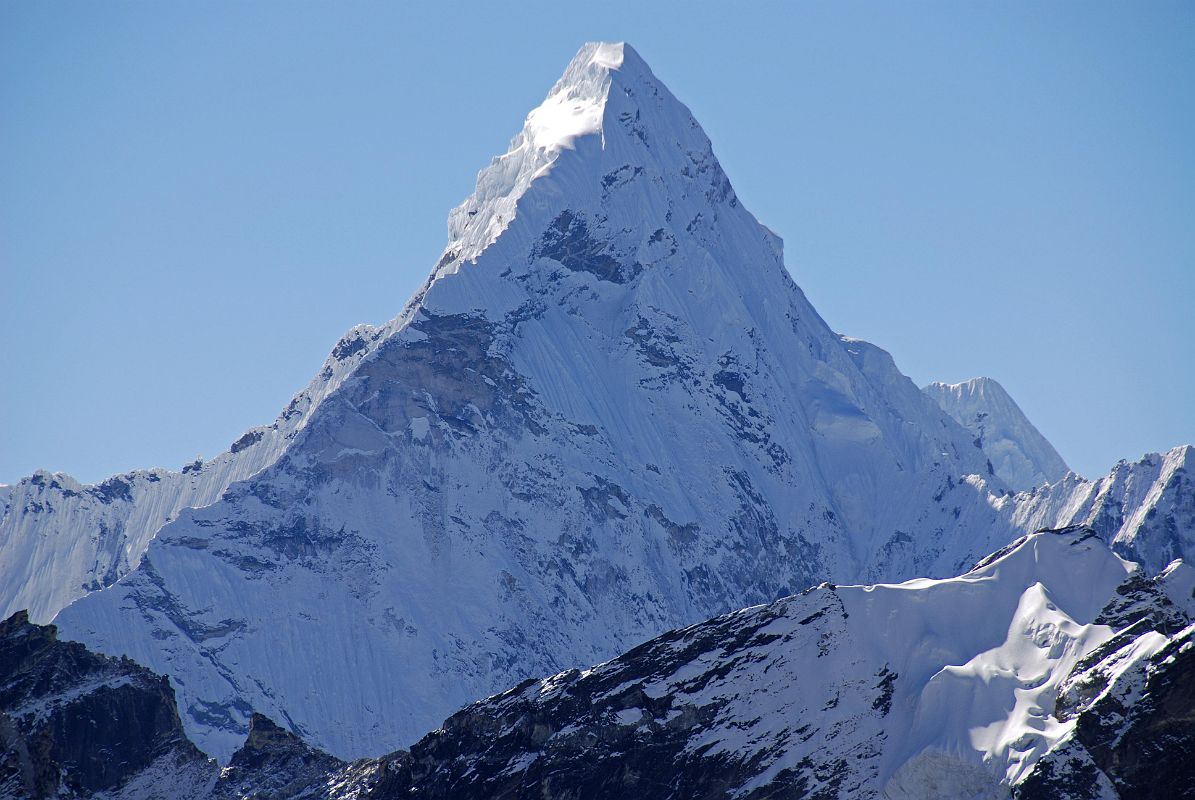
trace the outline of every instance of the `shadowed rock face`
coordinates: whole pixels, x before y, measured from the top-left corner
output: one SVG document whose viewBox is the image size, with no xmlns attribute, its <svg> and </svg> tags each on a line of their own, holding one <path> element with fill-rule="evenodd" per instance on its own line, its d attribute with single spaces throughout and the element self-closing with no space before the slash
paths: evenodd
<svg viewBox="0 0 1195 800">
<path fill-rule="evenodd" d="M 151 771 L 166 767 L 189 774 L 188 782 L 201 785 L 207 772 L 214 781 L 215 767 L 184 735 L 169 681 L 126 659 L 111 658 L 91 653 L 82 644 L 58 641 L 56 627 L 31 624 L 22 610 L 0 624 L 0 797 L 88 797 L 100 792 L 117 791 Z"/>
<path fill-rule="evenodd" d="M 326 785 L 333 776 L 363 792 L 373 786 L 382 761 L 350 765 L 309 746 L 262 715 L 253 714 L 248 737 L 224 771 L 197 749 L 183 731 L 170 682 L 125 658 L 111 658 L 93 653 L 80 643 L 58 641 L 56 626 L 31 624 L 24 610 L 0 623 L 0 800 L 103 797 L 107 800 L 228 800 L 253 796 L 256 800 L 336 796 Z"/>
<path fill-rule="evenodd" d="M 221 800 L 251 796 L 257 798 L 285 798 L 302 796 L 305 792 L 315 794 L 319 786 L 326 782 L 328 776 L 343 770 L 345 763 L 311 747 L 289 731 L 285 730 L 263 715 L 255 714 L 251 717 L 249 734 L 243 747 L 234 754 L 227 768 L 222 771 L 214 797 Z"/>
<path fill-rule="evenodd" d="M 817 619 L 841 621 L 841 611 L 831 588 L 663 635 L 594 670 L 572 670 L 544 681 L 532 681 L 457 713 L 407 752 L 385 758 L 371 798 L 421 797 L 466 800 L 489 798 L 593 798 L 630 797 L 652 800 L 671 798 L 828 798 L 860 788 L 859 774 L 851 774 L 858 759 L 873 759 L 879 748 L 855 750 L 848 756 L 831 754 L 833 747 L 821 747 L 817 755 L 799 758 L 749 787 L 799 740 L 818 739 L 818 720 L 798 721 L 754 752 L 710 752 L 711 744 L 700 744 L 739 712 L 737 693 L 726 689 L 758 663 L 772 663 L 769 650 L 782 651 L 803 636 L 820 636 Z M 849 714 L 829 714 L 849 739 L 855 731 L 872 728 L 886 713 L 894 674 L 887 673 L 859 692 L 863 701 Z M 652 694 L 659 682 L 683 672 L 689 675 L 674 693 Z M 799 632 L 773 633 L 794 612 L 801 618 Z M 759 719 L 740 718 L 745 739 Z M 751 687 L 741 684 L 742 694 L 751 694 Z"/>
<path fill-rule="evenodd" d="M 1017 800 L 1049 800 L 1056 797 L 1071 800 L 1103 800 L 1110 797 L 1150 799 L 1195 798 L 1195 628 L 1188 628 L 1148 659 L 1140 661 L 1118 678 L 1095 702 L 1079 710 L 1074 739 L 1042 760 L 1017 793 Z M 1095 670 L 1095 681 L 1111 680 Z"/>
</svg>

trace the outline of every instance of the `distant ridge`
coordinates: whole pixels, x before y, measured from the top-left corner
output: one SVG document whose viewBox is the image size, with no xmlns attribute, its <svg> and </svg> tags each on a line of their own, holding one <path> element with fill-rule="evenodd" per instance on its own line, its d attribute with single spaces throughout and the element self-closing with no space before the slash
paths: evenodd
<svg viewBox="0 0 1195 800">
<path fill-rule="evenodd" d="M 935 382 L 922 389 L 951 416 L 976 436 L 976 441 L 991 461 L 996 475 L 1015 490 L 1026 490 L 1043 484 L 1057 482 L 1071 470 L 1049 442 L 1033 425 L 1001 385 L 991 378 L 981 377 L 955 384 Z"/>
</svg>

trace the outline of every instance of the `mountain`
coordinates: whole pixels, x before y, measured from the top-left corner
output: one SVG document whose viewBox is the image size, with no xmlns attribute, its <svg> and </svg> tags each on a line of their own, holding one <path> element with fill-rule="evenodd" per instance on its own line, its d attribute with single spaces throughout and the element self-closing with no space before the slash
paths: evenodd
<svg viewBox="0 0 1195 800">
<path fill-rule="evenodd" d="M 320 752 L 263 716 L 253 715 L 249 735 L 217 778 L 212 768 L 180 774 L 173 786 L 192 797 L 349 798 L 604 798 L 866 798 L 950 800 L 961 797 L 1075 800 L 1195 797 L 1195 626 L 1188 612 L 1168 599 L 1174 592 L 1190 601 L 1190 568 L 1180 562 L 1155 579 L 1113 553 L 1091 529 L 1073 528 L 1027 535 L 956 578 L 859 587 L 824 584 L 793 596 L 663 634 L 605 663 L 524 683 L 460 710 L 407 750 L 347 764 Z M 100 717 L 82 756 L 127 738 L 124 719 Z M 44 640 L 44 628 L 7 623 L 0 630 L 0 654 L 22 634 Z M 71 694 L 74 703 L 89 703 L 86 686 Z"/>
<path fill-rule="evenodd" d="M 922 800 L 968 798 L 1129 798 L 1194 797 L 1195 695 L 1191 687 L 1195 630 L 1189 617 L 1167 600 L 1163 585 L 1113 554 L 1090 529 L 1073 528 L 1027 536 L 957 578 L 871 586 L 821 586 L 768 605 L 748 609 L 661 636 L 607 663 L 528 683 L 460 711 L 403 756 L 386 761 L 392 777 L 375 796 L 445 798 L 612 797 L 876 798 Z"/>
<path fill-rule="evenodd" d="M 1008 494 L 967 432 L 910 382 L 879 347 L 834 334 L 795 286 L 783 264 L 780 240 L 743 209 L 699 125 L 629 46 L 586 45 L 502 156 L 479 174 L 475 193 L 449 216 L 449 245 L 426 284 L 335 388 L 328 390 L 274 462 L 203 509 L 183 511 L 157 534 L 138 567 L 113 586 L 77 601 L 56 618 L 64 633 L 106 653 L 125 654 L 174 678 L 187 727 L 206 751 L 227 759 L 259 710 L 339 757 L 366 756 L 414 739 L 454 708 L 525 678 L 605 659 L 664 630 L 792 593 L 827 578 L 844 581 L 952 573 L 1013 536 L 988 501 L 988 488 Z"/>
<path fill-rule="evenodd" d="M 1014 490 L 1026 490 L 1062 479 L 1070 470 L 1060 455 L 1032 424 L 1000 384 L 990 378 L 981 377 L 955 384 L 935 382 L 923 388 L 946 412 L 974 435 L 976 443 L 989 458 L 998 477 Z"/>
<path fill-rule="evenodd" d="M 55 627 L 31 624 L 23 611 L 0 623 L 0 798 L 110 798 L 178 800 L 205 798 L 215 783 L 217 769 L 184 734 L 169 681 L 129 661 L 96 655 L 78 643 L 58 641 Z"/>
<path fill-rule="evenodd" d="M 1085 483 L 1041 495 L 1010 495 L 969 433 L 910 383 L 880 348 L 832 333 L 783 269 L 779 240 L 742 208 L 698 124 L 629 47 L 591 44 L 582 50 L 503 156 L 480 174 L 475 194 L 450 215 L 450 245 L 426 284 L 395 321 L 371 334 L 269 466 L 199 511 L 184 511 L 157 535 L 140 566 L 113 587 L 86 597 L 59 616 L 63 631 L 106 652 L 126 654 L 174 677 L 188 728 L 205 749 L 226 759 L 259 710 L 341 757 L 373 754 L 415 738 L 454 707 L 530 676 L 602 660 L 663 630 L 790 593 L 822 580 L 853 581 L 950 574 L 1010 539 L 1031 519 L 1051 525 L 1072 514 Z"/>
<path fill-rule="evenodd" d="M 1195 552 L 1195 447 L 1184 445 L 1162 454 L 1148 454 L 1135 462 L 1120 461 L 1106 477 L 1088 481 L 1071 472 L 1062 480 L 1003 501 L 1002 508 L 1010 517 L 1013 527 L 1027 530 L 1065 525 L 1082 524 L 1092 527 L 1123 556 L 1139 563 L 1151 574 L 1164 570 L 1175 558 L 1190 561 Z"/>
<path fill-rule="evenodd" d="M 155 533 L 185 508 L 206 506 L 216 501 L 231 484 L 250 477 L 275 461 L 322 400 L 386 333 L 370 326 L 358 326 L 343 337 L 309 386 L 295 396 L 273 424 L 250 429 L 230 446 L 229 450 L 208 461 L 199 459 L 177 471 L 158 468 L 121 474 L 94 485 L 84 485 L 65 474 L 40 471 L 12 486 L 0 486 L 0 617 L 25 609 L 34 621 L 47 621 L 76 598 L 111 584 L 136 566 Z"/>
<path fill-rule="evenodd" d="M 47 584 L 66 600 L 94 587 L 55 617 L 63 635 L 170 675 L 187 731 L 205 752 L 229 760 L 259 713 L 337 758 L 368 757 L 414 741 L 455 708 L 529 678 L 606 660 L 666 630 L 788 595 L 825 580 L 865 583 L 953 575 L 1027 530 L 1089 520 L 1118 549 L 1164 566 L 1188 548 L 1190 492 L 1177 456 L 1168 467 L 1125 465 L 1130 477 L 1105 484 L 1072 477 L 1032 492 L 1011 492 L 971 433 L 901 374 L 886 351 L 831 331 L 787 274 L 779 240 L 742 207 L 698 123 L 629 46 L 586 45 L 502 156 L 480 173 L 475 193 L 449 216 L 449 246 L 416 297 L 385 327 L 355 329 L 338 344 L 320 375 L 262 437 L 251 465 L 242 447 L 227 462 L 245 465 L 242 479 L 215 480 L 204 498 L 161 500 L 171 508 L 129 534 L 111 572 L 68 558 L 69 569 L 15 567 L 19 598 L 38 597 Z M 43 565 L 79 542 L 88 556 L 97 514 L 81 513 L 77 524 L 20 500 L 8 510 L 26 545 L 46 530 L 58 536 Z M 136 493 L 123 510 L 156 507 Z"/>
</svg>

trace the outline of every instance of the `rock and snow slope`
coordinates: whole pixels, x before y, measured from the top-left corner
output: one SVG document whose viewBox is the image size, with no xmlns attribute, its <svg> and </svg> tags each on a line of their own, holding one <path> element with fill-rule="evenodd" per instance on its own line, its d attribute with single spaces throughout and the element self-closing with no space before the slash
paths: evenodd
<svg viewBox="0 0 1195 800">
<path fill-rule="evenodd" d="M 176 471 L 161 469 L 140 470 L 112 477 L 96 485 L 84 485 L 67 475 L 40 471 L 12 486 L 0 486 L 0 618 L 24 609 L 35 622 L 49 620 L 71 601 L 112 583 L 136 566 L 154 534 L 184 508 L 205 506 L 216 501 L 230 484 L 250 477 L 276 460 L 321 401 L 387 332 L 368 326 L 357 326 L 338 343 L 317 377 L 294 398 L 273 424 L 250 429 L 225 452 L 206 462 L 199 460 Z"/>
<path fill-rule="evenodd" d="M 791 593 L 821 580 L 870 581 L 953 574 L 1032 524 L 1056 526 L 1095 507 L 1075 499 L 1095 485 L 1074 481 L 1038 494 L 1012 494 L 992 472 L 974 437 L 910 382 L 879 347 L 833 334 L 787 275 L 778 239 L 743 209 L 696 121 L 628 46 L 586 45 L 505 153 L 479 174 L 476 192 L 450 215 L 448 248 L 424 287 L 393 322 L 346 345 L 271 463 L 203 509 L 183 511 L 155 537 L 139 566 L 120 581 L 69 606 L 58 618 L 63 631 L 107 653 L 127 654 L 174 679 L 187 727 L 206 750 L 225 759 L 244 735 L 252 712 L 261 711 L 339 757 L 375 754 L 412 740 L 456 707 L 526 678 L 605 659 L 662 631 Z M 1154 497 L 1130 482 L 1099 495 L 1134 514 Z"/>
<path fill-rule="evenodd" d="M 1010 487 L 1017 490 L 1026 490 L 1062 479 L 1070 471 L 1065 462 L 1048 441 L 1033 425 L 1000 384 L 989 378 L 982 377 L 955 384 L 935 382 L 922 389 L 957 421 L 970 431 L 993 465 L 995 473 Z"/>
<path fill-rule="evenodd" d="M 0 799 L 41 800 L 45 798 L 109 798 L 113 800 L 199 800 L 208 796 L 218 769 L 184 735 L 169 681 L 125 659 L 110 658 L 91 653 L 78 643 L 58 641 L 54 627 L 30 624 L 24 611 L 0 622 Z"/>
<path fill-rule="evenodd" d="M 1058 799 L 1178 796 L 1192 767 L 1182 758 L 1195 744 L 1195 697 L 1190 690 L 1191 620 L 1167 600 L 1160 586 L 1114 554 L 1088 529 L 1029 535 L 957 578 L 872 586 L 822 587 L 661 636 L 605 664 L 530 682 L 465 709 L 387 766 L 393 777 L 378 796 L 448 798 L 608 797 L 834 797 L 933 800 L 1010 797 L 1028 783 L 1034 796 Z M 1163 744 L 1173 748 L 1153 775 L 1110 754 L 1146 752 Z M 1148 683 L 1158 701 L 1134 703 Z M 1103 794 L 1082 794 L 1088 782 L 1111 789 Z"/>
<path fill-rule="evenodd" d="M 999 502 L 1016 529 L 1027 530 L 1076 524 L 1090 525 L 1123 556 L 1138 562 L 1151 574 L 1161 571 L 1174 559 L 1184 558 L 1190 561 L 1195 552 L 1195 447 L 1184 445 L 1162 454 L 1148 454 L 1136 462 L 1120 461 L 1107 477 L 1088 481 L 1070 472 L 1063 480 Z"/>
<path fill-rule="evenodd" d="M 694 797 L 903 799 L 1130 800 L 1195 795 L 1195 625 L 1168 596 L 1189 592 L 1189 577 L 1180 563 L 1155 580 L 1115 555 L 1090 529 L 1077 528 L 1026 536 L 956 578 L 867 586 L 818 586 L 803 593 L 661 635 L 604 664 L 528 682 L 462 709 L 409 750 L 349 765 L 318 752 L 266 718 L 254 717 L 248 739 L 218 776 L 195 765 L 172 784 L 180 796 L 304 798 L 575 798 L 637 797 L 646 800 L 687 800 Z M 99 717 L 81 758 L 129 738 L 124 719 Z M 0 691 L 0 712 L 31 704 Z M 0 629 L 0 655 L 11 650 L 12 625 Z M 94 706 L 84 685 L 68 702 Z M 152 762 L 147 753 L 123 753 L 134 765 Z"/>
<path fill-rule="evenodd" d="M 374 754 L 425 731 L 453 708 L 526 677 L 601 660 L 664 630 L 790 593 L 816 582 L 951 573 L 993 547 L 958 526 L 962 516 L 1003 544 L 1010 536 L 986 501 L 987 461 L 966 432 L 899 372 L 883 350 L 833 334 L 787 275 L 778 239 L 742 207 L 697 123 L 629 47 L 591 44 L 581 51 L 505 154 L 480 173 L 475 194 L 450 216 L 450 244 L 427 284 L 377 343 L 313 411 L 276 462 L 204 509 L 183 512 L 157 535 L 140 567 L 117 584 L 71 605 L 58 619 L 64 631 L 106 652 L 125 653 L 175 679 L 187 724 L 203 747 L 225 758 L 243 735 L 251 708 L 265 712 L 340 756 Z"/>
</svg>

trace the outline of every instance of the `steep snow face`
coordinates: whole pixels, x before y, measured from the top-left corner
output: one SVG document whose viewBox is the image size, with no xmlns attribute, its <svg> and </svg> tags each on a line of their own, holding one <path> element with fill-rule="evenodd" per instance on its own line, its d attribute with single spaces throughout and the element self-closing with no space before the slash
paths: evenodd
<svg viewBox="0 0 1195 800">
<path fill-rule="evenodd" d="M 917 581 L 847 593 L 846 608 L 858 612 L 879 640 L 876 657 L 884 653 L 904 680 L 898 683 L 891 730 L 907 730 L 905 737 L 894 738 L 880 777 L 888 779 L 887 794 L 893 798 L 968 797 L 969 783 L 985 774 L 1007 784 L 1019 781 L 1039 758 L 1071 732 L 1074 724 L 1053 716 L 1059 686 L 1084 656 L 1106 641 L 1113 632 L 1110 626 L 1097 624 L 1097 618 L 1136 567 L 1114 555 L 1090 529 L 1068 529 L 1062 533 L 1034 534 L 953 581 Z"/>
<path fill-rule="evenodd" d="M 386 329 L 358 325 L 341 339 L 318 375 L 305 390 L 296 395 L 272 425 L 250 429 L 225 452 L 209 461 L 198 460 L 176 472 L 164 469 L 141 470 L 115 476 L 95 485 L 84 485 L 67 475 L 41 471 L 13 486 L 0 486 L 0 619 L 18 610 L 28 610 L 33 622 L 48 621 L 66 605 L 85 594 L 111 584 L 136 566 L 154 534 L 183 509 L 214 503 L 232 483 L 249 477 L 275 461 L 321 401 L 386 333 Z"/>
<path fill-rule="evenodd" d="M 1063 459 L 1032 424 L 1000 384 L 990 378 L 981 377 L 955 384 L 936 382 L 924 387 L 923 391 L 937 402 L 942 408 L 976 437 L 976 442 L 992 462 L 996 474 L 1011 488 L 1023 490 L 1058 481 L 1070 471 Z"/>
<path fill-rule="evenodd" d="M 480 174 L 476 193 L 451 215 L 449 246 L 423 290 L 337 387 L 327 393 L 275 463 L 204 509 L 184 512 L 158 534 L 138 569 L 114 586 L 83 599 L 59 615 L 62 630 L 107 652 L 127 654 L 174 678 L 188 728 L 207 751 L 227 758 L 257 709 L 341 757 L 382 752 L 412 740 L 457 706 L 526 677 L 602 660 L 661 631 L 791 593 L 821 579 L 852 580 L 949 574 L 1010 538 L 1007 524 L 987 499 L 988 484 L 1004 492 L 970 435 L 900 373 L 886 352 L 830 331 L 783 269 L 780 241 L 742 208 L 699 125 L 628 46 L 591 44 L 582 49 L 506 153 Z"/>
</svg>

